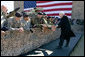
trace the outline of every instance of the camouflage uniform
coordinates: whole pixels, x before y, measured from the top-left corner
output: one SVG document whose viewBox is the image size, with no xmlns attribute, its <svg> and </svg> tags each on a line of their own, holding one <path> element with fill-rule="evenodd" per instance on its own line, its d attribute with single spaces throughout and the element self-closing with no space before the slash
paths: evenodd
<svg viewBox="0 0 85 57">
<path fill-rule="evenodd" d="M 9 26 L 8 24 L 9 30 L 16 30 L 21 27 L 22 27 L 20 19 L 19 21 L 14 20 L 16 19 L 14 18 L 10 18 L 8 22 Z"/>
<path fill-rule="evenodd" d="M 42 20 L 37 17 L 36 16 L 33 20 L 32 18 L 32 22 L 31 22 L 34 27 L 35 24 L 37 28 L 41 28 L 42 27 L 41 23 L 42 25 L 41 21 Z"/>
<path fill-rule="evenodd" d="M 36 22 L 40 21 L 39 20 L 37 17 L 38 12 L 35 11 L 40 10 L 44 10 L 41 8 L 38 8 L 34 9 L 29 12 L 27 12 L 27 13 L 31 19 L 32 21 L 30 22 L 34 25 L 35 24 L 41 24 Z"/>
<path fill-rule="evenodd" d="M 31 20 L 25 21 L 23 18 L 21 21 L 21 25 L 25 31 L 26 30 L 29 31 L 31 26 L 30 22 L 31 24 Z"/>
<path fill-rule="evenodd" d="M 50 22 L 52 21 L 46 20 L 45 18 L 41 19 L 44 21 L 42 23 L 47 25 L 48 29 L 51 29 L 51 26 L 54 24 Z"/>
</svg>

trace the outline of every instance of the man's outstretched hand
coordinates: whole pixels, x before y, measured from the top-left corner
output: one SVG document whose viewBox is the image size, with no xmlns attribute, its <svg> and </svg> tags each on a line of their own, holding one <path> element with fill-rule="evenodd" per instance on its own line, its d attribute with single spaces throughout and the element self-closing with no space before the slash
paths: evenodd
<svg viewBox="0 0 85 57">
<path fill-rule="evenodd" d="M 56 27 L 58 26 L 52 25 L 51 29 L 52 31 L 56 31 Z"/>
</svg>

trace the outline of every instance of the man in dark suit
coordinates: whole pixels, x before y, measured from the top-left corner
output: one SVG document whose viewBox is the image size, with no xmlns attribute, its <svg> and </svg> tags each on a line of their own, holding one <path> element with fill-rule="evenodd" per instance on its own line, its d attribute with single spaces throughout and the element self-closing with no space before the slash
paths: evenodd
<svg viewBox="0 0 85 57">
<path fill-rule="evenodd" d="M 59 45 L 57 48 L 62 48 L 64 41 L 65 40 L 66 40 L 66 44 L 65 47 L 68 47 L 69 46 L 70 38 L 70 37 L 74 37 L 76 35 L 72 32 L 71 27 L 71 25 L 70 24 L 67 16 L 65 16 L 64 12 L 61 11 L 59 14 L 59 15 L 61 19 L 59 24 L 55 26 L 58 28 L 61 28 L 61 32 Z"/>
</svg>

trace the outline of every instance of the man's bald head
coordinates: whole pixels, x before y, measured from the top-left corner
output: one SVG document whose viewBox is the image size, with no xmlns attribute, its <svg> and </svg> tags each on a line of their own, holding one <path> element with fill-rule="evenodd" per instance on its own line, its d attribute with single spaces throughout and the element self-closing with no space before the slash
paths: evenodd
<svg viewBox="0 0 85 57">
<path fill-rule="evenodd" d="M 59 14 L 60 18 L 62 18 L 65 14 L 62 10 Z"/>
</svg>

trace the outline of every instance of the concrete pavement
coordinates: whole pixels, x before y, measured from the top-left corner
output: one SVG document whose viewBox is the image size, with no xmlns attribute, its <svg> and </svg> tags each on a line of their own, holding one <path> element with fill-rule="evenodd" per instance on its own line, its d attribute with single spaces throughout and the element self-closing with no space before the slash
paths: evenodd
<svg viewBox="0 0 85 57">
<path fill-rule="evenodd" d="M 56 49 L 57 45 L 58 47 L 59 39 L 56 39 L 56 40 L 42 46 L 30 52 L 27 52 L 29 53 L 22 55 L 25 56 L 70 56 L 70 54 L 80 39 L 81 38 L 81 34 L 76 34 L 76 37 L 71 38 L 71 40 L 69 46 L 70 47 L 64 47 L 65 43 L 65 41 L 62 49 Z"/>
</svg>

